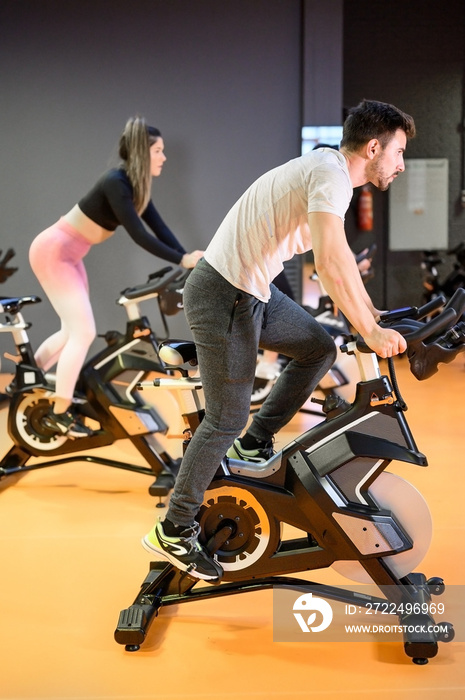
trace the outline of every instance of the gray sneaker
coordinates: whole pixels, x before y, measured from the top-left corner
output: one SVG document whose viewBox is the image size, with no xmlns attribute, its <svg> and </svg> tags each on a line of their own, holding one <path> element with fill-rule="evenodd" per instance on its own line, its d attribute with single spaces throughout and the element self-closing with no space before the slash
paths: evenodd
<svg viewBox="0 0 465 700">
<path fill-rule="evenodd" d="M 203 548 L 198 541 L 200 526 L 196 523 L 191 527 L 184 530 L 177 536 L 168 536 L 164 533 L 162 521 L 158 521 L 147 535 L 142 539 L 142 545 L 148 552 L 163 556 L 176 567 L 194 577 L 205 580 L 216 580 L 221 578 L 223 571 L 221 567 Z"/>
<path fill-rule="evenodd" d="M 237 438 L 229 449 L 226 454 L 228 458 L 257 463 L 267 462 L 274 454 L 272 443 L 262 448 L 256 448 L 251 450 L 247 450 L 242 447 L 241 439 Z"/>
</svg>

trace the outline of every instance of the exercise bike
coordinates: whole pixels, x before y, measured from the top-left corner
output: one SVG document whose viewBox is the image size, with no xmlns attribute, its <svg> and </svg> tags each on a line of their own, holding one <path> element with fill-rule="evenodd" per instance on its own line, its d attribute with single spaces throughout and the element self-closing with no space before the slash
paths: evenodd
<svg viewBox="0 0 465 700">
<path fill-rule="evenodd" d="M 438 266 L 445 262 L 438 251 L 432 250 L 426 250 L 422 252 L 422 259 L 421 263 L 423 292 L 422 299 L 425 303 L 439 296 L 445 296 L 447 300 L 452 297 L 455 291 L 459 288 L 465 288 L 465 243 L 462 242 L 452 249 L 448 250 L 446 254 L 455 258 L 452 269 L 446 277 L 441 280 Z"/>
<path fill-rule="evenodd" d="M 9 278 L 12 275 L 16 272 L 18 268 L 12 267 L 9 266 L 9 263 L 15 255 L 15 249 L 9 248 L 2 257 L 3 250 L 0 250 L 0 284 L 6 282 Z M 0 393 L 0 403 L 8 398 L 7 395 Z M 1 357 L 0 359 L 0 369 L 1 367 Z"/>
<path fill-rule="evenodd" d="M 444 581 L 437 577 L 428 579 L 421 573 L 412 573 L 428 549 L 432 531 L 429 508 L 414 486 L 386 470 L 393 459 L 422 467 L 428 466 L 426 457 L 418 449 L 405 417 L 406 407 L 399 390 L 392 357 L 388 361 L 389 376 L 382 375 L 376 356 L 360 338 L 349 337 L 342 349 L 355 355 L 361 376 L 353 403 L 341 409 L 329 396 L 324 407 L 326 419 L 297 438 L 264 463 L 257 464 L 224 458 L 206 494 L 198 515 L 202 542 L 224 569 L 221 583 L 203 583 L 166 562 L 154 561 L 132 605 L 120 613 L 114 640 L 130 651 L 138 651 L 160 607 L 265 589 L 278 588 L 309 591 L 328 599 L 367 608 L 382 605 L 392 606 L 402 627 L 405 653 L 417 664 L 424 664 L 437 654 L 439 641 L 450 641 L 455 634 L 451 623 L 434 624 L 431 597 L 444 592 Z M 449 362 L 465 349 L 465 323 L 458 321 L 465 306 L 465 290 L 459 290 L 434 320 L 421 321 L 446 300 L 435 300 L 419 309 L 411 307 L 383 315 L 382 326 L 398 329 L 407 339 L 410 368 L 419 381 L 434 375 L 440 362 Z M 290 574 L 332 567 L 350 580 L 375 584 L 382 593 L 379 597 L 296 578 Z M 194 343 L 175 341 L 164 343 L 159 352 L 169 365 L 178 367 L 181 377 L 168 380 L 188 387 L 187 367 L 196 360 Z M 300 537 L 283 538 L 283 525 L 298 529 Z"/>
<path fill-rule="evenodd" d="M 4 251 L 0 250 L 0 284 L 6 282 L 9 277 L 15 273 L 18 268 L 10 267 L 9 264 L 12 259 L 15 255 L 15 249 L 9 248 L 1 258 L 3 252 Z"/>
<path fill-rule="evenodd" d="M 8 431 L 12 444 L 0 462 L 0 478 L 79 460 L 141 473 L 156 478 L 149 488 L 149 494 L 160 498 L 167 495 L 173 486 L 181 455 L 170 455 L 166 446 L 169 424 L 161 409 L 142 401 L 140 392 L 135 390 L 136 384 L 153 373 L 165 375 L 170 374 L 158 354 L 159 342 L 146 317 L 140 312 L 140 303 L 149 300 L 158 300 L 165 331 L 169 332 L 164 315 L 176 312 L 186 274 L 179 268 L 167 267 L 149 276 L 144 284 L 125 289 L 116 302 L 126 310 L 127 320 L 125 332 L 109 331 L 104 336 L 107 345 L 92 357 L 83 367 L 79 376 L 74 400 L 76 410 L 93 431 L 92 435 L 74 440 L 65 435 L 58 435 L 42 425 L 42 418 L 50 408 L 50 395 L 53 390 L 54 376 L 43 372 L 36 364 L 27 331 L 30 325 L 24 320 L 23 309 L 41 301 L 38 296 L 18 297 L 0 297 L 0 313 L 5 314 L 5 322 L 0 324 L 0 333 L 11 333 L 16 348 L 16 356 L 8 356 L 17 362 L 8 411 Z M 143 459 L 143 465 L 113 460 L 99 454 L 85 454 L 95 449 L 108 446 L 120 440 L 128 440 Z M 179 413 L 179 399 L 170 412 Z M 160 402 L 166 410 L 166 400 Z M 46 458 L 39 463 L 36 458 Z"/>
</svg>

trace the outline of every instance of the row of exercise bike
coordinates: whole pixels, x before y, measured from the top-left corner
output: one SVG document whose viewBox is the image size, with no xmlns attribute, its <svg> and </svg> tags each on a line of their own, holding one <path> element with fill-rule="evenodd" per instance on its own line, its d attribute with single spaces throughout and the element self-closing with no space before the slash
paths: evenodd
<svg viewBox="0 0 465 700">
<path fill-rule="evenodd" d="M 171 387 L 165 391 L 139 393 L 138 386 L 152 376 L 170 376 L 173 372 L 159 356 L 160 338 L 141 309 L 143 302 L 157 303 L 165 339 L 169 333 L 167 317 L 182 310 L 182 290 L 188 273 L 176 267 L 166 267 L 148 277 L 146 282 L 122 291 L 116 303 L 126 311 L 126 326 L 124 332 L 111 330 L 102 335 L 105 345 L 85 363 L 80 373 L 76 388 L 75 409 L 93 430 L 92 435 L 74 441 L 65 435 L 58 435 L 45 427 L 42 420 L 49 410 L 55 379 L 53 373 L 45 373 L 37 366 L 28 333 L 31 324 L 24 317 L 24 310 L 42 301 L 38 296 L 14 297 L 0 297 L 0 311 L 5 319 L 0 325 L 0 334 L 11 335 L 15 351 L 7 356 L 15 362 L 14 388 L 8 408 L 8 431 L 11 442 L 8 450 L 0 459 L 0 479 L 7 476 L 80 460 L 133 471 L 155 478 L 148 490 L 151 495 L 161 498 L 168 495 L 173 486 L 182 454 L 182 417 L 197 396 L 187 396 Z M 341 329 L 348 329 L 342 315 L 337 313 L 327 296 L 321 296 L 318 307 L 310 310 L 335 335 L 341 336 Z M 108 459 L 103 448 L 122 440 L 130 440 L 143 465 Z M 319 393 L 324 396 L 350 384 L 348 371 L 335 365 L 320 384 Z M 254 412 L 265 399 L 275 381 L 276 377 L 262 385 L 257 377 L 250 410 Z"/>
<path fill-rule="evenodd" d="M 437 654 L 439 642 L 453 639 L 453 625 L 447 621 L 438 626 L 429 612 L 431 597 L 444 592 L 444 581 L 413 572 L 429 548 L 432 530 L 428 506 L 416 488 L 387 469 L 394 460 L 425 467 L 428 459 L 419 451 L 405 417 L 406 407 L 398 387 L 393 358 L 387 362 L 389 377 L 382 374 L 377 358 L 360 339 L 347 335 L 339 351 L 355 360 L 360 376 L 353 401 L 349 403 L 329 391 L 321 401 L 323 419 L 261 465 L 224 458 L 205 496 L 199 516 L 202 542 L 221 564 L 225 574 L 218 584 L 200 582 L 165 562 L 154 561 L 132 604 L 120 613 L 114 639 L 129 651 L 139 650 L 160 607 L 269 588 L 311 591 L 324 598 L 365 607 L 387 601 L 395 607 L 404 629 L 404 652 L 421 665 Z M 40 419 L 48 409 L 52 380 L 36 367 L 21 310 L 38 301 L 37 297 L 0 297 L 0 312 L 5 316 L 0 331 L 12 334 L 17 353 L 15 392 L 8 405 L 8 431 L 12 445 L 0 462 L 0 477 L 81 459 L 154 476 L 149 492 L 160 498 L 170 493 L 181 457 L 172 457 L 161 442 L 170 429 L 160 410 L 165 401 L 143 402 L 147 391 L 173 398 L 178 412 L 180 442 L 187 444 L 203 416 L 202 385 L 197 370 L 195 347 L 193 341 L 159 341 L 139 308 L 141 301 L 161 297 L 164 289 L 180 288 L 180 269 L 165 269 L 143 284 L 124 291 L 119 300 L 129 316 L 125 333 L 107 333 L 107 346 L 84 365 L 76 395 L 84 418 L 97 426 L 92 436 L 74 441 L 45 431 Z M 440 297 L 419 308 L 410 307 L 386 314 L 381 322 L 404 334 L 411 371 L 419 381 L 434 375 L 440 363 L 449 362 L 465 349 L 465 290 L 459 289 L 447 303 Z M 376 584 L 382 597 L 359 596 L 351 590 L 313 583 L 294 574 L 332 567 L 351 580 Z M 130 440 L 148 466 L 114 461 L 85 452 L 123 439 Z"/>
</svg>

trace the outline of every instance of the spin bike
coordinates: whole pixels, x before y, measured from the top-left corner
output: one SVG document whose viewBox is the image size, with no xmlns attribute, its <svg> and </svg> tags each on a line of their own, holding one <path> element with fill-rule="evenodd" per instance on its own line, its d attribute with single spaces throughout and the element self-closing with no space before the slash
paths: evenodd
<svg viewBox="0 0 465 700">
<path fill-rule="evenodd" d="M 10 247 L 6 252 L 1 258 L 3 250 L 0 250 L 0 284 L 6 282 L 9 277 L 16 272 L 18 268 L 10 267 L 9 268 L 8 264 L 15 255 L 15 251 Z M 0 402 L 8 398 L 7 396 L 0 393 Z M 1 358 L 0 360 L 0 369 L 1 367 Z"/>
<path fill-rule="evenodd" d="M 310 591 L 324 598 L 368 608 L 387 603 L 393 606 L 403 630 L 404 652 L 418 665 L 437 655 L 439 641 L 450 641 L 454 635 L 452 623 L 444 622 L 438 627 L 429 613 L 431 596 L 444 592 L 444 581 L 437 577 L 428 579 L 421 573 L 412 573 L 428 549 L 432 528 L 428 506 L 414 486 L 386 470 L 393 459 L 415 466 L 427 467 L 427 459 L 418 449 L 405 417 L 406 407 L 397 385 L 393 357 L 388 360 L 389 377 L 381 374 L 377 357 L 360 338 L 349 337 L 342 349 L 355 355 L 361 376 L 352 405 L 341 408 L 327 400 L 326 418 L 260 465 L 224 458 L 206 494 L 198 515 L 201 541 L 224 569 L 221 583 L 200 582 L 167 562 L 154 561 L 132 605 L 121 612 L 114 635 L 117 643 L 124 645 L 127 651 L 136 651 L 144 641 L 149 626 L 161 607 L 264 589 L 281 588 Z M 421 320 L 446 300 L 435 300 L 419 309 L 412 307 L 385 314 L 381 324 L 401 331 L 407 341 L 410 367 L 417 379 L 426 379 L 436 372 L 439 362 L 449 362 L 465 349 L 465 323 L 458 321 L 465 306 L 465 290 L 459 290 L 435 318 L 427 322 Z M 332 567 L 351 580 L 376 584 L 384 597 L 375 597 L 290 576 L 295 573 Z M 165 380 L 190 387 L 183 363 L 194 361 L 195 344 L 173 340 L 162 345 L 160 354 L 170 366 L 178 366 L 182 376 Z M 283 538 L 284 524 L 300 530 L 300 537 Z"/>
<path fill-rule="evenodd" d="M 17 361 L 13 384 L 14 390 L 8 408 L 8 431 L 12 444 L 0 462 L 0 478 L 29 471 L 76 461 L 84 461 L 141 473 L 156 478 L 149 488 L 149 494 L 160 498 L 167 495 L 173 486 L 181 458 L 170 455 L 162 441 L 169 428 L 160 411 L 154 406 L 142 401 L 140 392 L 134 390 L 137 384 L 152 373 L 165 375 L 170 374 L 158 354 L 159 343 L 147 319 L 140 311 L 141 302 L 157 298 L 165 330 L 168 331 L 164 311 L 171 315 L 176 309 L 176 298 L 182 299 L 177 288 L 183 285 L 186 273 L 177 267 L 167 267 L 149 276 L 144 284 L 125 289 L 117 301 L 125 310 L 128 317 L 125 332 L 110 331 L 105 334 L 106 347 L 95 355 L 83 366 L 76 387 L 75 408 L 85 422 L 96 428 L 91 436 L 74 440 L 65 435 L 58 435 L 44 427 L 41 420 L 50 408 L 50 395 L 53 390 L 54 378 L 37 367 L 27 332 L 30 325 L 24 319 L 22 310 L 41 301 L 38 296 L 18 297 L 0 297 L 0 313 L 5 314 L 5 322 L 0 324 L 0 332 L 12 334 L 17 354 L 9 358 Z M 119 440 L 129 440 L 143 460 L 143 465 L 112 460 L 98 454 L 86 454 L 87 451 L 111 445 Z M 177 414 L 180 408 L 177 402 L 175 409 Z M 34 458 L 46 458 L 39 462 Z"/>
<path fill-rule="evenodd" d="M 423 250 L 421 266 L 422 274 L 423 301 L 427 302 L 440 295 L 450 299 L 457 289 L 465 287 L 465 243 L 461 242 L 455 247 L 447 251 L 447 256 L 454 256 L 453 268 L 445 278 L 441 280 L 438 266 L 445 261 L 440 255 L 439 251 L 433 250 Z"/>
</svg>

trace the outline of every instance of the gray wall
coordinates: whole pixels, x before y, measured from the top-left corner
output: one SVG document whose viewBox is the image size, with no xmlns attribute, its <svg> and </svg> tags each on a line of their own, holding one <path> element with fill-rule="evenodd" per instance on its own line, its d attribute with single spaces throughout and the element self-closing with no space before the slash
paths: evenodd
<svg viewBox="0 0 465 700">
<path fill-rule="evenodd" d="M 112 161 L 119 135 L 128 117 L 138 112 L 163 131 L 168 159 L 162 175 L 153 184 L 153 198 L 162 215 L 187 249 L 204 248 L 230 206 L 258 174 L 300 153 L 300 126 L 301 6 L 299 0 L 198 0 L 189 3 L 184 0 L 68 0 L 2 0 L 0 7 L 0 132 L 2 136 L 2 171 L 0 193 L 2 225 L 0 250 L 13 245 L 19 270 L 0 290 L 0 294 L 41 293 L 28 264 L 27 251 L 32 238 L 70 208 Z M 93 249 L 86 260 L 98 329 L 121 328 L 125 315 L 113 302 L 122 288 L 145 280 L 148 273 L 166 264 L 141 251 L 120 228 L 113 239 Z M 56 328 L 56 317 L 47 300 L 27 314 L 34 324 L 30 334 L 35 345 Z M 173 335 L 184 332 L 185 324 L 182 314 L 170 318 Z M 0 338 L 0 350 L 9 349 L 4 336 Z"/>
</svg>

